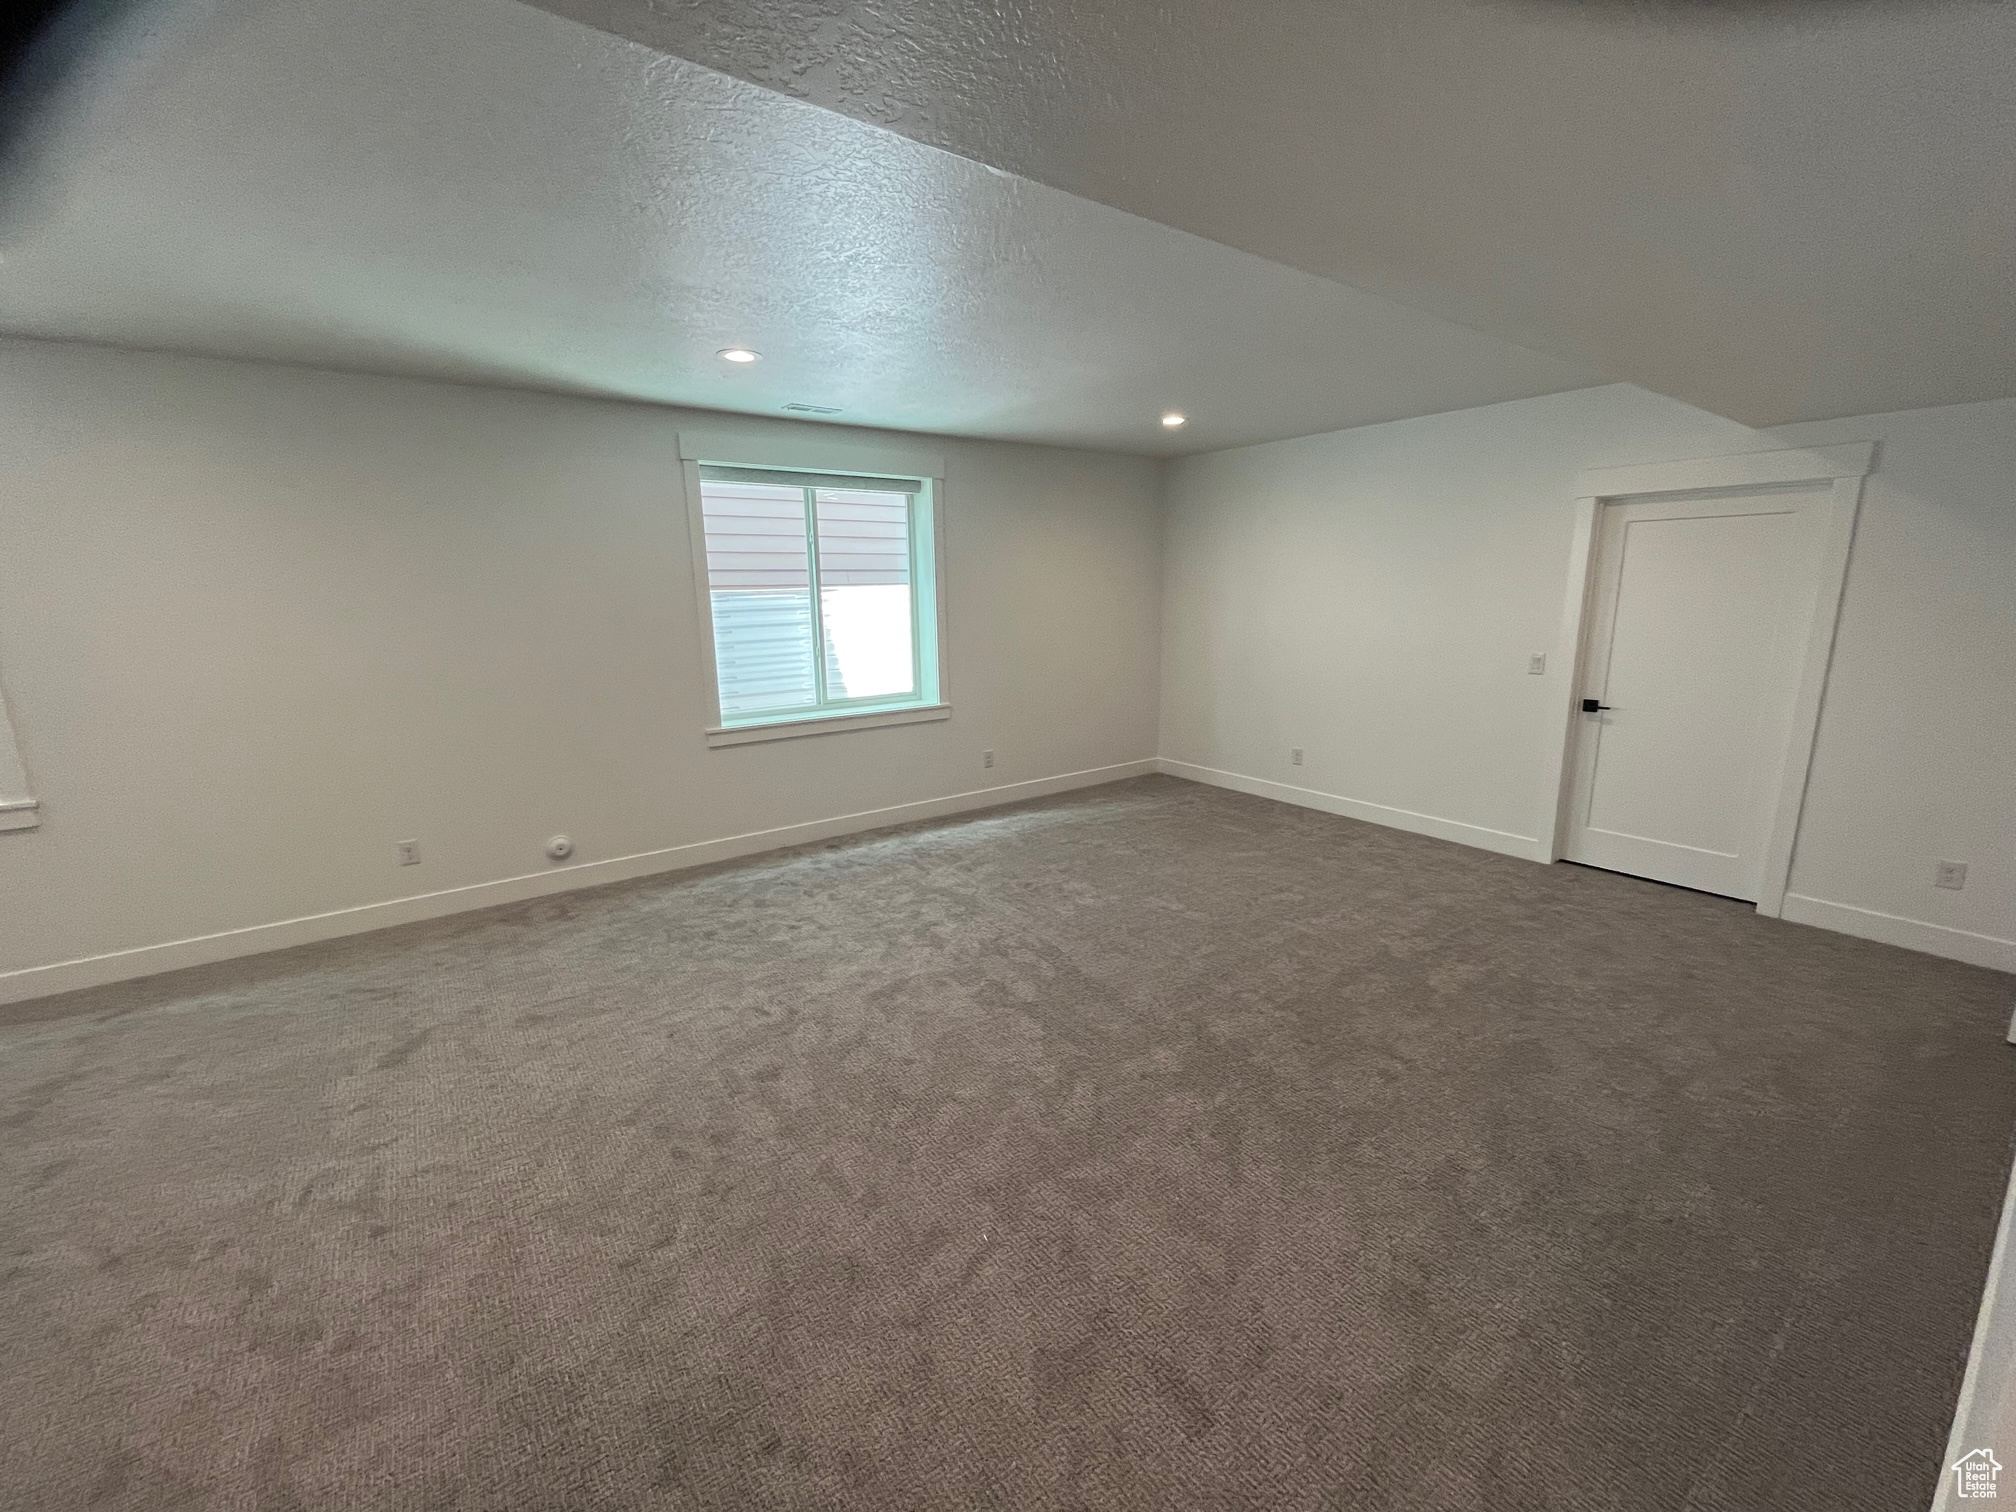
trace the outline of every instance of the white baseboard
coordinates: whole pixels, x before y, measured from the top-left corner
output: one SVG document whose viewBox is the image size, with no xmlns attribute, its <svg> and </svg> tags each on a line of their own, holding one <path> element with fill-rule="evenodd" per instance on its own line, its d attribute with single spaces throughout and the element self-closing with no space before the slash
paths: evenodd
<svg viewBox="0 0 2016 1512">
<path fill-rule="evenodd" d="M 1157 772 L 1527 859 L 1547 860 L 1542 842 L 1529 837 L 1165 758 L 1146 759 L 592 862 L 90 957 L 0 973 L 0 1005 L 558 893 L 718 862 L 858 832 L 1021 801 Z M 1799 895 L 1785 895 L 1783 919 L 2004 971 L 2016 972 L 2016 942 Z"/>
<path fill-rule="evenodd" d="M 1787 892 L 1780 917 L 1786 921 L 1813 926 L 2006 972 L 2016 972 L 2016 941 Z"/>
<path fill-rule="evenodd" d="M 1534 838 L 1388 806 L 1205 767 L 1164 757 L 1157 764 L 1161 773 L 1475 847 L 1527 859 L 1547 861 L 1541 842 Z"/>
<path fill-rule="evenodd" d="M 1932 1512 L 1961 1512 L 1957 1505 L 1958 1496 L 1953 1466 L 1963 1456 L 1983 1447 L 1992 1449 L 2007 1442 L 2006 1431 L 2016 1407 L 2016 1291 L 2006 1279 L 2013 1218 L 2016 1214 L 2016 1171 L 2012 1174 L 1999 1217 L 1982 1299 L 1945 1452 L 1939 1489 L 1932 1503 Z"/>
<path fill-rule="evenodd" d="M 1163 756 L 1155 765 L 1165 774 L 1536 861 L 1551 861 L 1542 842 L 1534 838 L 1193 764 Z M 1790 893 L 1784 896 L 1780 917 L 1789 922 L 1812 926 L 2003 971 L 2016 972 L 2016 941 Z"/>
<path fill-rule="evenodd" d="M 0 1005 L 17 1002 L 588 887 L 713 863 L 878 828 L 1012 803 L 1157 772 L 1157 762 L 1151 758 L 830 818 L 591 862 L 90 957 L 0 973 Z"/>
</svg>

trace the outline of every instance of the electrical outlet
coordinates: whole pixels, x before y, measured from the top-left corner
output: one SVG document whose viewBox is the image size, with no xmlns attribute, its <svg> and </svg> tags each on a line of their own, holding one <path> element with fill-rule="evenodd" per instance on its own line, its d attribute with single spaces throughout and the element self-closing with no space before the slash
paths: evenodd
<svg viewBox="0 0 2016 1512">
<path fill-rule="evenodd" d="M 1938 888 L 1953 890 L 1962 890 L 1965 885 L 1968 867 L 1966 863 L 1946 860 L 1941 860 L 1936 863 L 1933 885 Z"/>
<path fill-rule="evenodd" d="M 419 842 L 415 839 L 395 841 L 399 864 L 403 866 L 420 864 Z"/>
<path fill-rule="evenodd" d="M 1529 675 L 1540 676 L 1546 675 L 1546 653 L 1530 653 L 1527 670 Z"/>
<path fill-rule="evenodd" d="M 995 751 L 991 749 L 987 749 L 982 752 L 983 762 L 983 768 L 988 769 L 992 769 L 995 765 Z"/>
<path fill-rule="evenodd" d="M 1304 748 L 1296 747 L 1290 749 L 1290 764 L 1299 766 L 1304 764 Z"/>
</svg>

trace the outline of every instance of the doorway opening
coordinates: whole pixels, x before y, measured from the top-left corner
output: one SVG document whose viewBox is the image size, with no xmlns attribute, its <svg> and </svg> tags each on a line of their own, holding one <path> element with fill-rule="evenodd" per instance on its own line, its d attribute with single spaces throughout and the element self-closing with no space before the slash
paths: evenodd
<svg viewBox="0 0 2016 1512">
<path fill-rule="evenodd" d="M 1747 901 L 1774 916 L 1782 907 L 1861 488 L 1875 448 L 1861 445 L 1599 470 L 1584 477 L 1564 641 L 1577 649 L 1552 792 L 1551 857 Z"/>
</svg>

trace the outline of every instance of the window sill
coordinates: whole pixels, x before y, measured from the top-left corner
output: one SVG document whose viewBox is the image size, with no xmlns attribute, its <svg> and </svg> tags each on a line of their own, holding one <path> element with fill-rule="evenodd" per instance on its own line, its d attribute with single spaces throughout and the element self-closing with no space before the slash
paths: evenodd
<svg viewBox="0 0 2016 1512">
<path fill-rule="evenodd" d="M 19 830 L 34 828 L 40 824 L 39 805 L 36 799 L 0 801 L 0 831 Z"/>
<path fill-rule="evenodd" d="M 875 711 L 784 720 L 756 725 L 708 728 L 706 737 L 709 747 L 722 747 L 892 726 L 945 720 L 951 716 L 952 706 L 941 703 Z"/>
</svg>

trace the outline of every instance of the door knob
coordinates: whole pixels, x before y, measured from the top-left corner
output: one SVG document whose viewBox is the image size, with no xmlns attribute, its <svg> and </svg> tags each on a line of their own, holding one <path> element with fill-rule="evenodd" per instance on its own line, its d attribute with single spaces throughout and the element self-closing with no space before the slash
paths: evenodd
<svg viewBox="0 0 2016 1512">
<path fill-rule="evenodd" d="M 1585 697 L 1581 701 L 1581 710 L 1585 713 L 1604 711 L 1610 710 L 1611 706 L 1600 703 L 1597 699 Z"/>
</svg>

